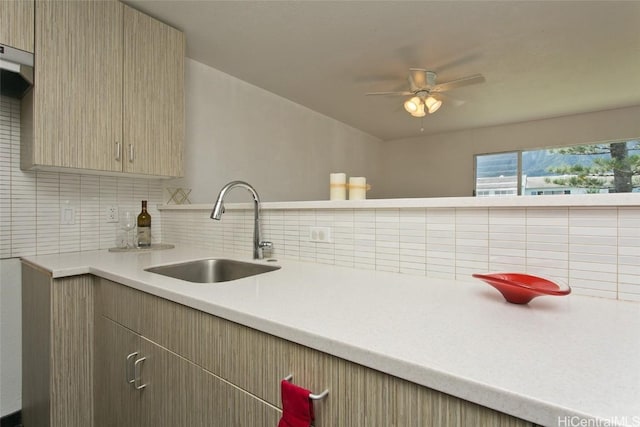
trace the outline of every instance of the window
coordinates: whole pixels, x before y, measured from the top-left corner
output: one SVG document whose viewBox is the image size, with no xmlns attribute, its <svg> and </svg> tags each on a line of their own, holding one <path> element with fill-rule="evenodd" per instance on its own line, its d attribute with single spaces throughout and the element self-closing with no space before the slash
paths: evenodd
<svg viewBox="0 0 640 427">
<path fill-rule="evenodd" d="M 476 156 L 476 162 L 475 166 L 476 174 L 475 196 L 484 197 L 514 195 L 518 195 L 518 158 L 519 154 L 516 152 L 510 152 L 506 153 L 490 154 L 480 156 Z"/>
<path fill-rule="evenodd" d="M 475 155 L 475 195 L 479 197 L 503 196 L 520 194 L 527 195 L 542 195 L 631 192 L 640 192 L 640 140 L 631 140 L 582 145 L 560 148 Z"/>
</svg>

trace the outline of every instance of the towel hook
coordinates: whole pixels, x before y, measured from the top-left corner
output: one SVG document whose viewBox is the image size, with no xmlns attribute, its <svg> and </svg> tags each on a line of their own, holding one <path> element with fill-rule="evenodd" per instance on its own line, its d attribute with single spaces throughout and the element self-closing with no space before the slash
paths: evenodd
<svg viewBox="0 0 640 427">
<path fill-rule="evenodd" d="M 324 398 L 329 394 L 329 390 L 325 389 L 322 393 L 318 394 L 309 393 L 309 398 L 313 400 L 320 400 Z M 290 374 L 283 379 L 287 381 L 290 383 L 294 375 Z"/>
</svg>

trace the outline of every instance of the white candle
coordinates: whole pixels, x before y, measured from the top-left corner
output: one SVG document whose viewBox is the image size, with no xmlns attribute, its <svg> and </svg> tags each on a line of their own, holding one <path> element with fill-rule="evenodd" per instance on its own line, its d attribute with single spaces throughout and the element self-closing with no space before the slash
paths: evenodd
<svg viewBox="0 0 640 427">
<path fill-rule="evenodd" d="M 346 173 L 330 173 L 330 200 L 346 200 Z"/>
<path fill-rule="evenodd" d="M 365 177 L 349 177 L 349 200 L 362 200 L 366 199 L 366 192 L 368 188 Z"/>
</svg>

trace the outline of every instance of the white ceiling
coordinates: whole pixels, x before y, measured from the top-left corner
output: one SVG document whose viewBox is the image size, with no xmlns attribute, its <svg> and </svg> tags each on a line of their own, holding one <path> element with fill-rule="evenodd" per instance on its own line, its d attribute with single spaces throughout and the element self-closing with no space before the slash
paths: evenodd
<svg viewBox="0 0 640 427">
<path fill-rule="evenodd" d="M 404 90 L 408 89 L 407 76 L 409 67 L 432 69 L 437 72 L 439 83 L 478 73 L 485 76 L 487 82 L 453 90 L 439 111 L 424 118 L 424 134 L 529 120 L 636 105 L 640 105 L 640 1 L 221 1 L 179 1 L 131 0 L 127 3 L 184 31 L 187 38 L 187 56 L 385 140 L 390 140 L 421 135 L 421 119 L 412 117 L 401 108 L 405 98 L 388 96 L 366 97 L 365 92 Z"/>
</svg>

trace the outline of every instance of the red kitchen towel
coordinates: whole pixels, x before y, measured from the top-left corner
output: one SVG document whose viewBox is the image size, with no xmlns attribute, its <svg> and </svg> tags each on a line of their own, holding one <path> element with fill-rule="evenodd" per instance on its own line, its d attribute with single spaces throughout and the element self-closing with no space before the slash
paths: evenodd
<svg viewBox="0 0 640 427">
<path fill-rule="evenodd" d="M 281 395 L 283 407 L 283 414 L 278 424 L 278 427 L 310 427 L 314 419 L 313 402 L 309 397 L 310 391 L 293 384 L 286 380 L 281 380 Z"/>
</svg>

